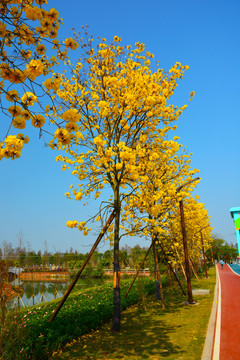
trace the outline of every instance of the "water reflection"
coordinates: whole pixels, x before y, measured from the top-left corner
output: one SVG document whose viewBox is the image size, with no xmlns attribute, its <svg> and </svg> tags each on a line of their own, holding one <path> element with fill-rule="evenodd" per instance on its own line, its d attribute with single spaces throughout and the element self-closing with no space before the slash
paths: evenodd
<svg viewBox="0 0 240 360">
<path fill-rule="evenodd" d="M 20 281 L 17 279 L 10 284 L 21 287 L 23 290 L 22 296 L 18 298 L 14 298 L 8 302 L 8 307 L 13 308 L 17 306 L 31 306 L 43 302 L 47 302 L 59 297 L 62 297 L 71 282 L 72 281 L 66 281 L 62 282 L 58 281 Z M 79 279 L 74 288 L 73 292 L 82 290 L 87 288 L 99 286 L 104 283 L 104 279 Z"/>
</svg>

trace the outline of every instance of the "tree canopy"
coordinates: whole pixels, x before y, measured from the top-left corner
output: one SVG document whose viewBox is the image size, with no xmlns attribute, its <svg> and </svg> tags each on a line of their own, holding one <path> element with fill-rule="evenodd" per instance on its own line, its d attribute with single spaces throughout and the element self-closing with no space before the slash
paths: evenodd
<svg viewBox="0 0 240 360">
<path fill-rule="evenodd" d="M 47 10 L 43 8 L 47 6 L 47 0 L 3 0 L 0 4 L 1 19 L 0 24 L 0 36 L 1 40 L 0 49 L 0 105 L 4 124 L 2 123 L 3 132 L 0 139 L 0 160 L 4 158 L 13 159 L 20 157 L 23 144 L 28 143 L 29 139 L 27 129 L 27 122 L 30 121 L 32 126 L 43 131 L 46 120 L 45 114 L 46 110 L 42 102 L 45 95 L 45 90 L 42 85 L 43 78 L 53 70 L 59 63 L 68 60 L 68 49 L 76 49 L 78 45 L 71 37 L 62 42 L 57 39 L 57 33 L 62 21 L 57 10 L 53 8 Z M 51 96 L 47 99 L 52 103 Z"/>
<path fill-rule="evenodd" d="M 114 329 L 119 332 L 120 316 L 119 247 L 121 222 L 120 214 L 124 215 L 124 205 L 129 197 L 135 195 L 139 184 L 146 184 L 149 180 L 149 172 L 155 179 L 155 186 L 158 187 L 157 180 L 160 176 L 156 171 L 158 160 L 162 161 L 163 166 L 165 157 L 169 158 L 178 150 L 179 146 L 175 141 L 164 142 L 167 132 L 177 129 L 174 123 L 188 105 L 179 107 L 171 104 L 170 99 L 188 67 L 177 63 L 167 71 L 162 70 L 157 63 L 153 63 L 154 55 L 145 50 L 145 45 L 137 42 L 134 47 L 121 45 L 121 39 L 115 35 L 113 43 L 107 43 L 106 39 L 101 39 L 95 46 L 93 37 L 89 37 L 86 43 L 79 35 L 79 60 L 75 66 L 71 65 L 71 76 L 67 73 L 55 75 L 44 82 L 45 89 L 54 97 L 55 105 L 47 114 L 61 125 L 55 132 L 54 139 L 50 140 L 49 147 L 59 150 L 61 154 L 56 158 L 63 163 L 62 170 L 70 169 L 79 180 L 77 186 L 70 185 L 71 191 L 65 194 L 68 199 L 81 200 L 85 197 L 89 198 L 92 192 L 95 198 L 99 197 L 103 188 L 107 185 L 112 191 L 112 197 L 105 206 L 114 208 L 115 221 L 109 235 L 114 247 L 114 296 L 116 300 L 114 307 Z M 66 224 L 72 228 L 76 227 L 86 235 L 90 230 L 85 221 L 71 220 Z M 174 185 L 169 183 L 165 188 L 170 192 L 174 191 Z M 170 178 L 171 167 L 163 169 Z M 101 213 L 97 212 L 95 220 L 101 220 Z M 190 176 L 194 173 L 184 174 L 184 178 Z M 195 94 L 191 92 L 190 99 Z M 151 189 L 148 189 L 150 198 Z M 57 87 L 54 86 L 57 79 Z"/>
</svg>

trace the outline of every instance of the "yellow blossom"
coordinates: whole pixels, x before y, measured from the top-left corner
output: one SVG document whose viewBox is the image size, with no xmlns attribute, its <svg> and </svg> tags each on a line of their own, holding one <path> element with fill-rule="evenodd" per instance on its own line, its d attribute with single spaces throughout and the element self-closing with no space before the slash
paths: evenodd
<svg viewBox="0 0 240 360">
<path fill-rule="evenodd" d="M 30 92 L 27 92 L 22 96 L 21 100 L 24 104 L 25 102 L 25 105 L 29 106 L 33 106 L 34 102 L 38 101 L 37 100 L 37 96 Z"/>
<path fill-rule="evenodd" d="M 41 20 L 42 18 L 42 13 L 41 9 L 35 6 L 36 7 L 33 7 L 29 5 L 30 6 L 26 6 L 25 9 L 26 17 L 31 20 Z"/>
<path fill-rule="evenodd" d="M 29 141 L 29 137 L 28 136 L 24 136 L 24 134 L 19 133 L 17 136 L 18 139 L 22 140 L 24 144 L 27 144 Z"/>
<path fill-rule="evenodd" d="M 21 115 L 25 120 L 29 120 L 31 118 L 31 114 L 28 110 L 24 109 L 23 111 L 22 109 Z"/>
<path fill-rule="evenodd" d="M 46 79 L 43 83 L 43 84 L 46 88 L 48 91 L 53 90 L 55 92 L 57 92 L 58 88 L 59 90 L 60 85 L 58 80 L 54 80 L 50 78 L 48 79 Z"/>
<path fill-rule="evenodd" d="M 65 120 L 71 122 L 76 122 L 80 119 L 81 115 L 79 114 L 77 109 L 73 108 L 71 109 L 69 109 L 64 112 L 61 117 Z"/>
<path fill-rule="evenodd" d="M 74 228 L 78 226 L 78 223 L 75 219 L 74 221 L 67 221 L 66 225 L 68 226 L 66 227 Z"/>
<path fill-rule="evenodd" d="M 52 8 L 48 11 L 47 16 L 52 22 L 58 21 L 57 20 L 59 16 L 59 14 L 57 10 L 53 8 Z"/>
<path fill-rule="evenodd" d="M 78 192 L 75 197 L 75 200 L 81 200 L 83 196 L 84 195 L 80 192 Z"/>
<path fill-rule="evenodd" d="M 17 90 L 11 90 L 9 91 L 8 91 L 6 95 L 6 99 L 11 102 L 18 101 L 19 99 L 19 95 Z"/>
<path fill-rule="evenodd" d="M 30 50 L 26 50 L 22 49 L 20 51 L 20 55 L 25 59 L 29 59 L 30 58 L 32 54 Z"/>
<path fill-rule="evenodd" d="M 55 136 L 61 144 L 65 145 L 70 143 L 71 142 L 71 138 L 67 130 L 62 128 L 60 128 L 55 131 Z"/>
<path fill-rule="evenodd" d="M 13 118 L 12 125 L 16 128 L 20 129 L 24 129 L 26 127 L 26 123 L 25 119 L 19 116 L 17 116 Z"/>
<path fill-rule="evenodd" d="M 65 41 L 65 43 L 66 47 L 71 49 L 73 50 L 77 49 L 79 45 L 78 44 L 76 41 L 71 38 L 67 38 Z"/>
<path fill-rule="evenodd" d="M 27 66 L 26 65 L 27 74 L 28 78 L 32 80 L 33 80 L 37 79 L 35 78 L 43 74 L 44 68 L 42 62 L 39 60 L 31 60 Z"/>
<path fill-rule="evenodd" d="M 78 130 L 78 125 L 74 122 L 68 122 L 65 127 L 68 132 L 73 132 Z"/>
<path fill-rule="evenodd" d="M 46 52 L 46 46 L 45 46 L 42 44 L 38 44 L 38 46 L 36 48 L 36 52 L 40 55 L 44 55 Z"/>
<path fill-rule="evenodd" d="M 45 119 L 43 115 L 39 114 L 35 115 L 32 116 L 32 120 L 31 122 L 33 126 L 38 128 L 42 127 L 45 123 Z"/>
<path fill-rule="evenodd" d="M 7 33 L 6 28 L 6 24 L 4 24 L 1 20 L 0 23 L 0 37 L 2 37 L 6 36 Z"/>
<path fill-rule="evenodd" d="M 14 105 L 12 107 L 11 105 L 8 109 L 9 113 L 14 117 L 19 116 L 22 114 L 22 108 L 20 106 Z"/>
</svg>

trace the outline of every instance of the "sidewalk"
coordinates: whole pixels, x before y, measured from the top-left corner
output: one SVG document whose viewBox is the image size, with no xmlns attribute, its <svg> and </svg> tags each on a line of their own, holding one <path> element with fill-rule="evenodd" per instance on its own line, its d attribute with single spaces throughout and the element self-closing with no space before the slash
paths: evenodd
<svg viewBox="0 0 240 360">
<path fill-rule="evenodd" d="M 218 288 L 217 308 L 215 322 L 215 335 L 212 354 L 212 360 L 240 360 L 240 340 L 239 342 L 240 335 L 240 275 L 233 271 L 228 265 L 224 264 L 221 270 L 221 265 L 217 265 Z M 234 265 L 234 270 L 240 272 L 240 266 Z"/>
</svg>

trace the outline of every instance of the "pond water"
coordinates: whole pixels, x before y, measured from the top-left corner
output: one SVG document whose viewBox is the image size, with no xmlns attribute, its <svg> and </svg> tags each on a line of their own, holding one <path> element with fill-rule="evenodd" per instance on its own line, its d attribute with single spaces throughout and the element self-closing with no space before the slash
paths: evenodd
<svg viewBox="0 0 240 360">
<path fill-rule="evenodd" d="M 65 292 L 69 286 L 72 280 L 62 282 L 60 281 L 20 281 L 17 279 L 10 284 L 21 287 L 23 289 L 23 293 L 18 297 L 14 298 L 8 302 L 8 308 L 13 308 L 19 306 L 30 306 L 44 302 L 50 301 L 57 298 L 62 297 Z M 100 279 L 79 279 L 72 290 L 73 292 L 78 291 L 92 287 L 100 286 L 106 282 L 106 280 Z"/>
</svg>

